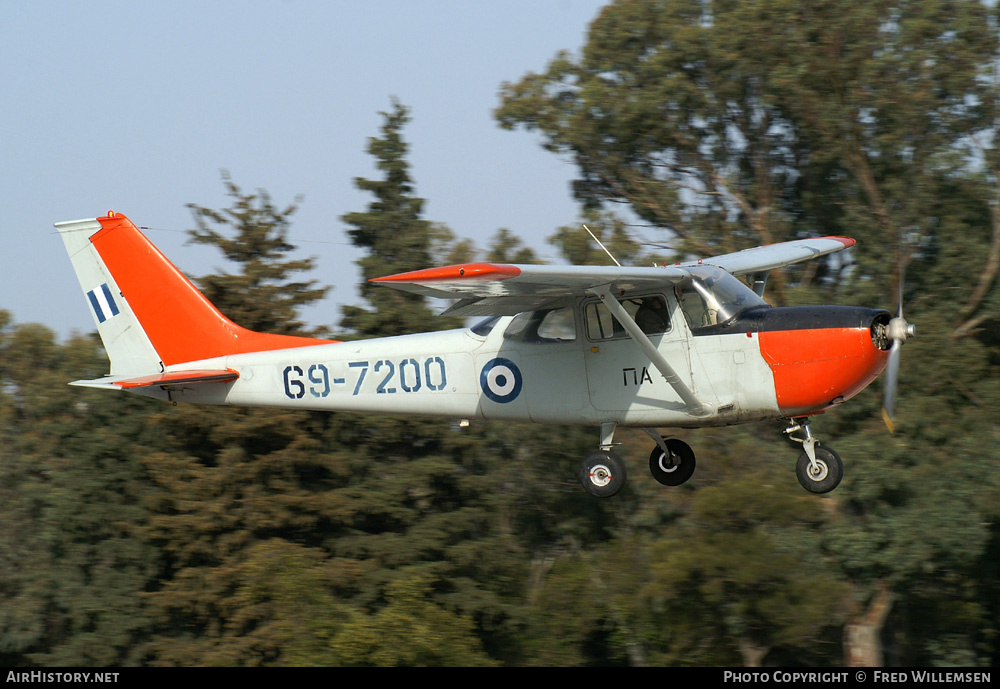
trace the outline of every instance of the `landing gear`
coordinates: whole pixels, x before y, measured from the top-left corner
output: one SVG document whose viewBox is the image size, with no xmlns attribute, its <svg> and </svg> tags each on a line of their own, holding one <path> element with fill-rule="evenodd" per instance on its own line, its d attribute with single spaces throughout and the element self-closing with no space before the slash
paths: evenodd
<svg viewBox="0 0 1000 689">
<path fill-rule="evenodd" d="M 677 486 L 683 484 L 692 476 L 696 465 L 694 453 L 686 443 L 676 438 L 666 438 L 661 440 L 665 448 L 661 449 L 660 444 L 653 448 L 649 460 L 649 468 L 655 480 L 666 486 Z"/>
<path fill-rule="evenodd" d="M 794 441 L 802 444 L 804 451 L 797 460 L 796 473 L 799 482 L 807 491 L 817 494 L 827 493 L 835 489 L 843 479 L 843 464 L 838 454 L 831 449 L 818 446 L 818 442 L 810 432 L 808 418 L 793 419 L 793 425 L 783 431 Z M 803 438 L 795 437 L 794 433 L 803 433 Z"/>
<path fill-rule="evenodd" d="M 815 450 L 815 462 L 804 452 L 800 455 L 796 464 L 796 473 L 799 483 L 808 491 L 819 494 L 830 492 L 836 488 L 843 476 L 843 468 L 842 461 L 838 454 L 833 450 L 817 446 Z"/>
<path fill-rule="evenodd" d="M 610 497 L 617 494 L 624 487 L 626 480 L 626 470 L 624 462 L 619 455 L 612 451 L 614 433 L 617 426 L 614 422 L 601 423 L 601 440 L 600 449 L 590 455 L 583 461 L 580 472 L 580 479 L 585 491 L 597 497 Z M 687 444 L 676 438 L 663 438 L 655 428 L 642 428 L 657 443 L 650 456 L 649 465 L 653 477 L 660 483 L 667 486 L 678 486 L 687 481 L 692 475 L 696 466 L 694 453 Z"/>
<path fill-rule="evenodd" d="M 580 471 L 580 480 L 585 490 L 593 496 L 604 498 L 614 496 L 624 487 L 627 476 L 624 462 L 618 454 L 612 451 L 614 434 L 617 424 L 613 422 L 602 422 L 600 431 L 601 435 L 600 449 L 590 455 L 583 461 Z"/>
<path fill-rule="evenodd" d="M 580 479 L 585 491 L 597 497 L 610 497 L 617 494 L 624 487 L 627 476 L 624 462 L 617 454 L 609 450 L 600 450 L 593 453 L 586 458 L 581 466 Z"/>
</svg>

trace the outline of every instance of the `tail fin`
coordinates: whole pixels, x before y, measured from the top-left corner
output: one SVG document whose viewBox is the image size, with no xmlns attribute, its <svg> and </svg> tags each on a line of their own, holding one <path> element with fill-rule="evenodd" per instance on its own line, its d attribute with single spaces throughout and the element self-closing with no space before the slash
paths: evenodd
<svg viewBox="0 0 1000 689">
<path fill-rule="evenodd" d="M 133 376 L 162 372 L 167 367 L 234 354 L 326 344 L 329 340 L 252 332 L 235 324 L 220 313 L 177 268 L 123 215 L 109 212 L 108 216 L 95 219 L 57 223 L 56 227 L 63 239 L 110 359 L 112 375 Z"/>
</svg>

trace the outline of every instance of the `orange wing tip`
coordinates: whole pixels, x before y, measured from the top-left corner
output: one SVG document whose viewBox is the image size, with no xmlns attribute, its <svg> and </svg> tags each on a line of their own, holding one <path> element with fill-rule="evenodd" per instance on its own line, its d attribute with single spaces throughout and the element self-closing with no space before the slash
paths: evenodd
<svg viewBox="0 0 1000 689">
<path fill-rule="evenodd" d="M 371 279 L 372 282 L 421 282 L 447 281 L 471 279 L 503 280 L 519 276 L 522 272 L 517 266 L 505 264 L 477 263 L 469 263 L 407 272 L 378 278 Z"/>
<path fill-rule="evenodd" d="M 845 248 L 848 248 L 855 245 L 857 241 L 852 238 L 844 236 L 826 236 L 821 239 L 825 239 L 837 241 L 843 244 Z"/>
</svg>

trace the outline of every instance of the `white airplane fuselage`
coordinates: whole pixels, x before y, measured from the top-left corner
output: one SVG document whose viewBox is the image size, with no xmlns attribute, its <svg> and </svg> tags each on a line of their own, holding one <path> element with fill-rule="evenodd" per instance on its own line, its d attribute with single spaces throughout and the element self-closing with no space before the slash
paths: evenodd
<svg viewBox="0 0 1000 689">
<path fill-rule="evenodd" d="M 460 419 L 486 419 L 574 424 L 597 424 L 612 421 L 619 425 L 691 427 L 724 425 L 817 412 L 854 394 L 880 373 L 886 361 L 877 348 L 863 344 L 870 334 L 857 327 L 857 352 L 842 351 L 832 363 L 821 353 L 815 359 L 806 346 L 792 361 L 776 362 L 760 345 L 775 333 L 747 332 L 693 336 L 673 298 L 669 299 L 674 314 L 668 332 L 650 338 L 681 378 L 712 412 L 704 417 L 693 417 L 677 394 L 630 338 L 590 341 L 579 326 L 574 341 L 523 342 L 504 337 L 512 317 L 500 318 L 485 336 L 463 329 L 233 355 L 184 364 L 184 368 L 231 369 L 240 375 L 235 382 L 172 388 L 143 388 L 142 394 L 173 401 L 329 411 L 350 411 L 432 415 Z M 846 389 L 821 390 L 793 408 L 780 405 L 780 369 L 838 369 L 854 358 L 861 378 L 846 380 Z M 574 308 L 575 318 L 582 319 L 582 310 Z"/>
</svg>

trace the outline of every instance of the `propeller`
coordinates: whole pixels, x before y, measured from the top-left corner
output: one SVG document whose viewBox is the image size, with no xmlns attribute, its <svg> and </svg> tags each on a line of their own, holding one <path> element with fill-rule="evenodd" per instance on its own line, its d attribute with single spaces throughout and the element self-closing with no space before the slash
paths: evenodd
<svg viewBox="0 0 1000 689">
<path fill-rule="evenodd" d="M 903 283 L 901 278 L 899 285 L 898 305 L 897 316 L 889 321 L 885 328 L 885 337 L 892 341 L 886 371 L 886 378 L 882 411 L 883 419 L 890 433 L 895 433 L 894 420 L 898 374 L 900 365 L 901 349 L 906 340 L 915 336 L 915 326 L 907 322 L 903 316 Z"/>
</svg>

